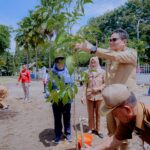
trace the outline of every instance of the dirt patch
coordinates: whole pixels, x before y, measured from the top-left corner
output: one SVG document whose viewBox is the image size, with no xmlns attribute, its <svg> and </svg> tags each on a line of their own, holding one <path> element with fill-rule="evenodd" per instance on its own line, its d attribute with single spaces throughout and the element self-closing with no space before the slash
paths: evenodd
<svg viewBox="0 0 150 150">
<path fill-rule="evenodd" d="M 80 101 L 82 93 L 82 87 L 78 87 L 78 93 L 76 96 L 75 100 L 72 104 L 71 120 L 72 124 L 72 135 L 73 139 L 72 143 L 67 142 L 63 137 L 61 143 L 57 145 L 53 143 L 54 135 L 54 120 L 53 115 L 52 108 L 50 103 L 46 103 L 44 98 L 43 91 L 43 86 L 42 81 L 32 81 L 30 88 L 30 99 L 32 100 L 31 104 L 23 100 L 23 93 L 21 85 L 19 86 L 16 85 L 17 79 L 15 78 L 1 78 L 0 81 L 1 85 L 3 83 L 9 89 L 9 94 L 6 102 L 10 105 L 8 110 L 0 110 L 0 134 L 1 132 L 0 141 L 0 150 L 75 150 L 76 138 L 76 134 L 75 129 L 77 129 L 79 135 L 80 134 L 79 119 L 80 116 L 86 118 L 87 118 L 87 110 L 86 105 L 82 105 Z M 142 150 L 141 143 L 140 145 L 139 138 L 133 133 L 133 139 L 131 142 L 132 150 Z M 141 94 L 140 99 L 149 104 L 149 97 L 140 93 L 147 93 L 147 87 L 140 87 L 138 94 Z M 101 116 L 101 131 L 104 135 L 104 137 L 107 137 L 106 118 Z M 103 140 L 96 135 L 92 135 L 94 136 L 93 145 L 94 146 L 103 142 Z M 87 132 L 88 127 L 86 121 L 83 126 L 85 132 Z"/>
<path fill-rule="evenodd" d="M 10 110 L 0 110 L 0 120 L 4 120 L 9 119 L 15 117 L 18 113 L 14 111 Z"/>
</svg>

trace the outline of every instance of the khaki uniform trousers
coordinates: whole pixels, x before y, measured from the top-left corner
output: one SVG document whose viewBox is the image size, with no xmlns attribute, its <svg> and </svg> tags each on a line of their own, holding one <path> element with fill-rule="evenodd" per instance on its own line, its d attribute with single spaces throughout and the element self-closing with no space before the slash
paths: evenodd
<svg viewBox="0 0 150 150">
<path fill-rule="evenodd" d="M 87 100 L 87 104 L 88 114 L 88 118 L 89 130 L 96 130 L 98 133 L 100 130 L 100 108 L 101 100 L 91 101 L 93 100 Z"/>
</svg>

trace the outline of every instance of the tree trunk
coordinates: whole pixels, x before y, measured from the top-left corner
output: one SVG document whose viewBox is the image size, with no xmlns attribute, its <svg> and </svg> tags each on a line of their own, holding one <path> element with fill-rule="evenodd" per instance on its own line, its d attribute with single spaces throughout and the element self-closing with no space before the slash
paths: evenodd
<svg viewBox="0 0 150 150">
<path fill-rule="evenodd" d="M 49 48 L 49 71 L 51 68 L 51 61 L 50 52 L 51 48 Z M 47 37 L 50 44 L 52 36 L 51 33 L 49 36 L 47 33 Z"/>
<path fill-rule="evenodd" d="M 29 68 L 29 61 L 28 50 L 27 53 L 27 68 Z"/>
<path fill-rule="evenodd" d="M 35 49 L 36 55 L 36 79 L 38 79 L 38 52 L 37 48 Z"/>
</svg>

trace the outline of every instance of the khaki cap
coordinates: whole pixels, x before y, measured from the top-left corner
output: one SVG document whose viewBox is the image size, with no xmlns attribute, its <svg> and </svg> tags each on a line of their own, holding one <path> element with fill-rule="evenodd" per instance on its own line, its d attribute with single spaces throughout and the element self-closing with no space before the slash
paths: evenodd
<svg viewBox="0 0 150 150">
<path fill-rule="evenodd" d="M 101 106 L 101 113 L 102 115 L 106 115 L 112 111 L 114 109 L 120 105 L 124 102 L 129 98 L 131 94 L 127 87 L 128 86 L 126 86 L 122 84 L 114 84 L 110 85 L 103 89 L 105 90 L 102 91 L 102 95 L 104 99 L 104 101 Z"/>
</svg>

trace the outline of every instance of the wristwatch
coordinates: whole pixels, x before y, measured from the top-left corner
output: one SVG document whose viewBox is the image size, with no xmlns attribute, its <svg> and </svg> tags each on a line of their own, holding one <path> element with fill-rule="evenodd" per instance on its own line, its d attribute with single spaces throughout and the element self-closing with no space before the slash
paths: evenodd
<svg viewBox="0 0 150 150">
<path fill-rule="evenodd" d="M 90 52 L 91 54 L 95 54 L 97 51 L 97 46 L 92 46 L 90 50 L 92 50 Z"/>
</svg>

